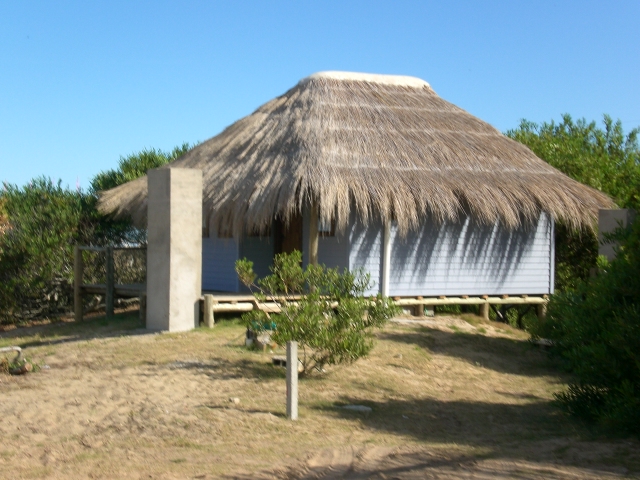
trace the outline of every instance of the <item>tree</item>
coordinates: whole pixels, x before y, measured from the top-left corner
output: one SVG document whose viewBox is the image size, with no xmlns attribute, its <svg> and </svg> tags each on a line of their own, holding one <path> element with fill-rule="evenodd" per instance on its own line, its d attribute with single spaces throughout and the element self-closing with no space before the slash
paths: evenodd
<svg viewBox="0 0 640 480">
<path fill-rule="evenodd" d="M 567 390 L 555 396 L 567 411 L 584 419 L 621 431 L 640 434 L 640 274 L 640 221 L 636 221 L 629 229 L 617 233 L 621 243 L 616 259 L 609 264 L 601 259 L 598 276 L 579 282 L 575 290 L 554 295 L 549 304 L 548 319 L 534 330 L 534 336 L 550 339 L 553 343 L 552 352 L 562 359 L 568 370 L 574 374 L 574 380 Z"/>
<path fill-rule="evenodd" d="M 70 304 L 72 296 L 72 251 L 74 243 L 86 243 L 93 238 L 94 230 L 91 201 L 84 194 L 61 187 L 60 181 L 56 184 L 41 176 L 22 188 L 6 183 L 0 199 L 5 220 L 4 232 L 0 236 L 0 321 L 4 323 L 24 318 L 32 318 L 62 311 Z"/>
<path fill-rule="evenodd" d="M 301 268 L 302 255 L 298 250 L 292 253 L 276 255 L 270 274 L 257 282 L 251 261 L 244 259 L 236 261 L 236 270 L 241 281 L 253 291 L 259 304 L 266 301 L 277 303 L 280 312 L 269 314 L 262 310 L 254 310 L 242 316 L 248 328 L 258 333 L 274 330 L 271 339 L 282 346 L 288 341 L 297 341 L 302 351 L 302 376 L 323 371 L 324 366 L 333 364 L 350 363 L 368 354 L 373 346 L 373 330 L 380 327 L 397 312 L 397 308 L 390 299 L 381 296 L 365 297 L 364 293 L 370 286 L 370 277 L 360 272 L 343 272 L 322 266 L 308 265 L 306 269 Z"/>
<path fill-rule="evenodd" d="M 604 128 L 599 128 L 595 122 L 587 122 L 584 118 L 574 122 L 570 115 L 565 114 L 559 123 L 554 122 L 538 124 L 523 119 L 517 129 L 507 131 L 506 135 L 528 146 L 536 155 L 564 173 L 576 180 L 606 193 L 612 197 L 620 207 L 638 209 L 640 205 L 640 149 L 638 143 L 639 128 L 635 128 L 625 135 L 620 120 L 615 122 L 606 114 L 603 118 Z M 597 237 L 593 231 L 575 231 L 560 222 L 556 229 L 556 287 L 561 291 L 577 287 L 578 281 L 586 279 L 591 269 L 595 267 L 598 249 Z"/>
<path fill-rule="evenodd" d="M 187 142 L 175 147 L 169 153 L 158 149 L 145 149 L 139 152 L 131 154 L 125 157 L 120 157 L 118 168 L 100 172 L 92 179 L 89 193 L 93 198 L 93 209 L 97 215 L 97 222 L 96 234 L 111 244 L 146 244 L 146 230 L 142 230 L 133 226 L 130 220 L 117 220 L 108 215 L 100 215 L 97 210 L 97 203 L 99 192 L 112 188 L 145 175 L 149 169 L 157 168 L 182 156 L 193 147 Z"/>
<path fill-rule="evenodd" d="M 157 168 L 180 157 L 189 151 L 193 147 L 186 142 L 181 145 L 168 152 L 151 148 L 120 158 L 118 168 L 101 172 L 94 177 L 91 182 L 91 191 L 94 193 L 112 188 L 145 175 L 149 169 Z"/>
<path fill-rule="evenodd" d="M 116 220 L 110 216 L 101 214 L 97 209 L 98 192 L 144 175 L 148 169 L 160 166 L 188 151 L 190 147 L 186 143 L 167 153 L 152 149 L 121 158 L 118 169 L 100 173 L 92 180 L 90 192 L 73 191 L 43 177 L 32 180 L 29 185 L 22 187 L 6 183 L 0 195 L 0 323 L 12 323 L 26 319 L 43 317 L 68 311 L 72 305 L 73 245 L 78 244 L 99 246 L 108 245 L 127 245 L 145 242 L 146 232 L 133 227 L 129 220 Z"/>
</svg>

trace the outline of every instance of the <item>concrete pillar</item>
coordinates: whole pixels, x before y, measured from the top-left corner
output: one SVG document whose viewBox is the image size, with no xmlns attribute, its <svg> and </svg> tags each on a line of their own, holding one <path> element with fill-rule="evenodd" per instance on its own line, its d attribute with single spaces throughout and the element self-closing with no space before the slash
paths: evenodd
<svg viewBox="0 0 640 480">
<path fill-rule="evenodd" d="M 148 212 L 147 285 L 147 314 L 146 327 L 151 330 L 168 331 L 172 332 L 191 330 L 199 324 L 199 304 L 201 292 L 202 258 L 202 171 L 193 169 L 176 169 L 162 168 L 148 171 Z"/>
<path fill-rule="evenodd" d="M 613 232 L 619 228 L 625 228 L 634 222 L 636 214 L 635 210 L 627 209 L 600 209 L 598 221 L 599 241 L 599 255 L 604 255 L 610 262 L 616 257 L 616 251 L 620 243 L 605 240 L 604 235 Z"/>
</svg>

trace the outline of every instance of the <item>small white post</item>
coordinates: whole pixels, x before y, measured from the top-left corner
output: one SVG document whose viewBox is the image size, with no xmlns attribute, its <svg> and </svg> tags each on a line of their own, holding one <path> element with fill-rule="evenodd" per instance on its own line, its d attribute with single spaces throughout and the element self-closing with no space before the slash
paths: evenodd
<svg viewBox="0 0 640 480">
<path fill-rule="evenodd" d="M 297 342 L 293 341 L 288 341 L 286 345 L 287 358 L 286 369 L 286 414 L 288 419 L 293 420 L 298 420 L 298 363 Z"/>
</svg>

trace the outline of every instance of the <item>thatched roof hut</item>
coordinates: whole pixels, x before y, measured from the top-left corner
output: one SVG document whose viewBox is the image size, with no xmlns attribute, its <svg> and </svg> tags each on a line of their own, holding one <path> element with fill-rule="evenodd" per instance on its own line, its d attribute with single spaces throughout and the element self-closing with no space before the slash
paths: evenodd
<svg viewBox="0 0 640 480">
<path fill-rule="evenodd" d="M 363 222 L 376 218 L 396 221 L 401 233 L 419 227 L 421 219 L 430 218 L 438 222 L 454 221 L 467 213 L 486 225 L 499 222 L 512 229 L 544 212 L 575 227 L 591 227 L 596 220 L 598 208 L 610 208 L 613 202 L 602 193 L 572 180 L 537 157 L 526 147 L 506 137 L 490 125 L 439 97 L 425 81 L 411 77 L 332 72 L 321 72 L 305 78 L 284 94 L 270 101 L 166 167 L 202 169 L 204 182 L 203 204 L 210 222 L 232 228 L 234 232 L 267 228 L 275 217 L 287 219 L 308 204 L 316 204 L 322 220 L 334 219 L 339 229 L 346 226 L 352 208 Z M 139 226 L 146 223 L 147 178 L 143 177 L 103 193 L 100 203 L 101 210 L 131 217 Z"/>
</svg>

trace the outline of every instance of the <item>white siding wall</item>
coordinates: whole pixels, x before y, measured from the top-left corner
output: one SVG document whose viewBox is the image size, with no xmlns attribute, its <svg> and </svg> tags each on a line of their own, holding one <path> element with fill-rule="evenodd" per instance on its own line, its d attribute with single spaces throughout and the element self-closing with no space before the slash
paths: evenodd
<svg viewBox="0 0 640 480">
<path fill-rule="evenodd" d="M 370 276 L 372 283 L 370 290 L 365 294 L 370 295 L 374 295 L 380 292 L 382 274 L 381 270 L 382 266 L 382 256 L 383 226 L 381 222 L 374 222 L 366 227 L 358 222 L 353 222 L 349 234 L 349 270 L 354 271 L 357 269 L 361 269 Z"/>
<path fill-rule="evenodd" d="M 544 214 L 535 225 L 529 228 L 511 232 L 497 226 L 480 226 L 467 219 L 459 223 L 437 226 L 430 223 L 417 232 L 410 232 L 405 239 L 400 238 L 395 227 L 391 227 L 391 266 L 389 295 L 394 296 L 480 295 L 487 294 L 553 294 L 554 280 L 553 222 Z M 203 289 L 235 292 L 241 290 L 234 268 L 236 259 L 246 257 L 254 262 L 254 269 L 260 277 L 267 275 L 273 258 L 273 239 L 269 237 L 244 237 L 240 245 L 232 239 L 218 239 L 214 231 L 211 238 L 203 238 Z M 367 295 L 380 292 L 383 225 L 379 222 L 373 222 L 367 227 L 354 221 L 347 233 L 319 239 L 319 263 L 332 267 L 362 269 L 372 277 L 373 285 Z M 304 212 L 303 263 L 308 264 L 309 214 Z"/>
<path fill-rule="evenodd" d="M 273 231 L 270 236 L 258 237 L 260 236 L 249 236 L 245 235 L 242 240 L 240 248 L 240 258 L 246 258 L 254 263 L 254 271 L 260 279 L 270 274 L 269 268 L 273 262 L 274 248 Z M 248 292 L 248 288 L 241 284 L 240 291 Z"/>
<path fill-rule="evenodd" d="M 239 256 L 238 242 L 234 239 L 222 239 L 217 237 L 217 232 L 213 231 L 210 237 L 206 237 L 202 239 L 202 246 L 203 250 L 202 259 L 202 289 L 205 290 L 229 292 L 237 292 L 239 287 L 236 273 L 235 272 L 235 262 Z"/>
<path fill-rule="evenodd" d="M 497 225 L 491 226 L 478 225 L 468 218 L 463 222 L 438 226 L 429 225 L 401 240 L 395 227 L 391 231 L 391 256 L 390 295 L 424 295 L 547 294 L 553 292 L 553 258 L 552 253 L 553 225 L 547 215 L 542 215 L 536 225 L 513 231 L 509 231 Z"/>
<path fill-rule="evenodd" d="M 468 218 L 458 224 L 426 225 L 419 231 L 410 233 L 402 240 L 394 224 L 391 229 L 391 249 L 390 296 L 414 296 L 506 294 L 545 294 L 553 292 L 553 222 L 544 214 L 536 224 L 528 228 L 510 232 L 498 226 L 479 226 Z M 383 225 L 379 221 L 366 228 L 357 223 L 351 229 L 350 236 L 349 269 L 363 268 L 376 283 L 370 293 L 380 292 Z"/>
</svg>

